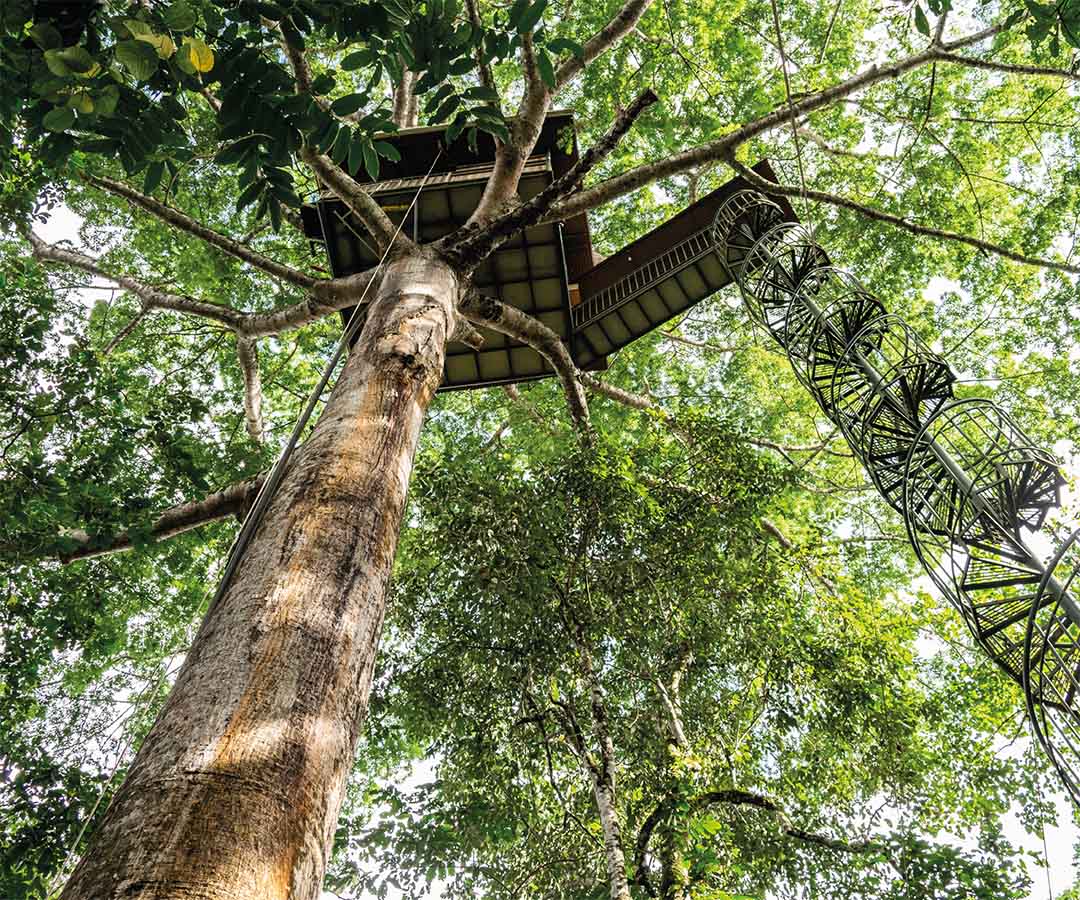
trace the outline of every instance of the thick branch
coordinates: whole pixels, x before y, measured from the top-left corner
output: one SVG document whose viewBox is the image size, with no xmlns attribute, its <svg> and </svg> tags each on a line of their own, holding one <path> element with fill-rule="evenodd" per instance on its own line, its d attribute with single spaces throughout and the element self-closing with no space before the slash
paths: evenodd
<svg viewBox="0 0 1080 900">
<path fill-rule="evenodd" d="M 200 90 L 200 94 L 203 96 L 207 103 L 215 114 L 220 113 L 222 104 L 214 94 L 204 87 Z"/>
<path fill-rule="evenodd" d="M 606 180 L 555 205 L 545 217 L 544 221 L 559 221 L 587 211 L 659 179 L 691 170 L 706 163 L 724 160 L 737 146 L 789 122 L 793 116 L 799 118 L 880 82 L 895 78 L 931 62 L 948 52 L 980 42 L 998 33 L 1002 26 L 994 26 L 938 46 L 933 46 L 893 63 L 873 66 L 824 90 L 810 94 L 790 104 L 782 104 L 769 113 L 747 123 L 717 139 L 673 155 L 664 160 L 640 166 Z"/>
<path fill-rule="evenodd" d="M 302 49 L 292 42 L 284 30 L 282 30 L 280 42 L 292 69 L 297 93 L 311 93 L 313 81 L 311 70 Z"/>
<path fill-rule="evenodd" d="M 477 46 L 475 53 L 478 71 L 481 84 L 498 95 L 497 86 L 490 67 L 486 60 L 481 46 Z M 477 0 L 465 0 L 465 6 L 471 24 L 478 30 L 482 27 L 482 21 L 479 14 Z M 501 110 L 501 104 L 497 100 L 494 105 Z"/>
<path fill-rule="evenodd" d="M 145 311 L 167 310 L 217 321 L 239 335 L 254 338 L 275 334 L 313 322 L 330 313 L 356 304 L 374 274 L 372 270 L 341 278 L 316 282 L 310 294 L 305 300 L 269 313 L 249 313 L 161 290 L 129 276 L 113 274 L 102 268 L 98 261 L 78 252 L 46 243 L 32 233 L 28 233 L 34 256 L 44 262 L 68 265 L 121 286 L 133 294 Z"/>
<path fill-rule="evenodd" d="M 394 240 L 395 230 L 394 224 L 370 194 L 343 169 L 326 156 L 309 147 L 301 149 L 301 157 L 313 170 L 319 178 L 346 206 L 363 224 L 378 245 L 380 250 L 384 249 Z M 411 242 L 403 234 L 397 234 L 397 243 L 407 244 Z"/>
<path fill-rule="evenodd" d="M 607 25 L 585 43 L 581 57 L 572 56 L 560 64 L 556 71 L 556 85 L 554 90 L 548 89 L 540 76 L 533 47 L 531 34 L 525 35 L 522 44 L 523 70 L 526 88 L 517 114 L 511 123 L 511 140 L 497 148 L 495 164 L 477 208 L 470 217 L 469 224 L 486 222 L 512 202 L 525 162 L 534 147 L 553 96 L 592 61 L 633 29 L 653 0 L 628 0 Z"/>
<path fill-rule="evenodd" d="M 573 617 L 571 627 L 574 642 L 576 646 L 580 670 L 589 690 L 592 725 L 600 753 L 599 766 L 587 766 L 593 784 L 603 835 L 609 885 L 610 900 L 630 900 L 621 833 L 616 807 L 616 765 L 614 748 L 603 688 L 593 663 L 592 650 L 587 640 L 584 627 Z"/>
<path fill-rule="evenodd" d="M 497 142 L 495 162 L 478 205 L 468 219 L 467 225 L 482 224 L 506 210 L 516 200 L 516 192 L 524 166 L 540 135 L 553 93 L 544 84 L 537 65 L 531 32 L 522 37 L 522 67 L 526 85 L 517 113 L 509 123 L 510 136 L 507 142 Z"/>
<path fill-rule="evenodd" d="M 556 333 L 538 320 L 519 310 L 472 290 L 461 303 L 460 311 L 466 318 L 520 341 L 533 348 L 551 364 L 562 382 L 572 417 L 579 430 L 588 439 L 591 433 L 587 401 L 578 378 L 577 369 L 566 347 Z"/>
<path fill-rule="evenodd" d="M 394 86 L 392 119 L 399 128 L 411 128 L 416 126 L 416 115 L 417 111 L 416 100 L 413 90 L 418 75 L 405 67 L 403 71 L 401 80 Z"/>
<path fill-rule="evenodd" d="M 261 486 L 264 475 L 259 475 L 252 479 L 234 484 L 201 500 L 177 506 L 163 512 L 152 524 L 148 534 L 140 533 L 138 537 L 140 541 L 158 542 L 218 520 L 232 516 L 243 518 Z M 61 536 L 68 542 L 75 542 L 75 547 L 59 551 L 55 555 L 65 564 L 77 560 L 132 549 L 136 540 L 128 531 L 102 536 L 92 536 L 81 530 L 71 530 Z"/>
<path fill-rule="evenodd" d="M 708 792 L 692 800 L 690 804 L 690 812 L 700 812 L 712 805 L 718 804 L 750 806 L 771 813 L 777 820 L 784 835 L 808 843 L 838 852 L 853 854 L 880 853 L 887 849 L 883 843 L 868 840 L 848 841 L 795 827 L 782 808 L 776 801 L 761 795 L 737 789 L 729 789 Z M 635 866 L 634 883 L 651 888 L 646 861 L 649 843 L 656 828 L 673 810 L 675 803 L 674 798 L 669 797 L 660 802 L 644 821 L 639 831 L 635 845 Z"/>
<path fill-rule="evenodd" d="M 667 414 L 649 397 L 619 388 L 591 375 L 583 373 L 579 377 L 580 382 L 591 390 L 613 399 L 622 404 L 640 410 L 657 410 L 663 418 L 668 419 Z"/>
<path fill-rule="evenodd" d="M 447 252 L 451 259 L 467 266 L 475 266 L 509 237 L 537 223 L 554 202 L 578 189 L 586 175 L 612 152 L 643 111 L 659 99 L 651 89 L 646 89 L 625 109 L 620 111 L 606 134 L 584 153 L 570 169 L 528 201 L 497 218 L 489 224 L 448 248 Z"/>
<path fill-rule="evenodd" d="M 1017 64 L 1002 63 L 963 55 L 946 51 L 942 51 L 936 55 L 939 60 L 973 68 L 1009 74 L 1056 77 L 1074 81 L 1080 81 L 1080 71 L 1073 69 L 1063 69 Z"/>
<path fill-rule="evenodd" d="M 107 356 L 113 352 L 137 327 L 145 316 L 148 314 L 149 310 L 143 307 L 109 342 L 102 350 L 102 355 Z"/>
<path fill-rule="evenodd" d="M 635 27 L 643 15 L 652 4 L 652 0 L 628 0 L 611 20 L 582 46 L 583 52 L 580 57 L 572 56 L 561 63 L 556 70 L 556 92 L 560 90 L 590 63 L 613 46 Z"/>
<path fill-rule="evenodd" d="M 994 254 L 1024 264 L 1080 274 L 1080 266 L 1027 255 L 988 241 L 930 226 L 923 226 L 898 216 L 869 207 L 847 198 L 825 192 L 780 184 L 767 180 L 736 160 L 729 154 L 727 161 L 743 179 L 764 192 L 772 195 L 797 196 L 846 209 L 870 219 L 892 225 L 913 234 L 955 241 L 972 247 L 986 253 Z"/>
<path fill-rule="evenodd" d="M 85 180 L 94 186 L 125 199 L 169 225 L 193 235 L 242 261 L 286 282 L 308 290 L 315 285 L 318 279 L 264 256 L 241 242 L 216 232 L 182 212 L 136 190 L 125 183 L 101 176 L 86 175 Z"/>
<path fill-rule="evenodd" d="M 668 716 L 672 739 L 676 746 L 685 747 L 688 743 L 682 723 L 677 704 L 677 700 L 673 698 L 661 679 L 658 675 L 654 680 L 657 690 Z"/>
<path fill-rule="evenodd" d="M 31 232 L 27 235 L 33 249 L 33 255 L 40 261 L 64 264 L 120 285 L 138 298 L 145 309 L 166 309 L 210 319 L 236 330 L 241 326 L 245 315 L 233 309 L 162 291 L 128 276 L 110 274 L 102 269 L 95 260 L 81 253 L 48 244 Z"/>
<path fill-rule="evenodd" d="M 249 435 L 256 443 L 261 443 L 263 438 L 262 397 L 261 379 L 259 369 L 257 347 L 255 341 L 245 336 L 237 336 L 237 356 L 242 371 L 244 384 L 244 403 L 246 427 Z"/>
<path fill-rule="evenodd" d="M 321 182 L 340 198 L 364 225 L 381 249 L 385 249 L 393 239 L 395 227 L 378 204 L 345 170 L 311 147 L 303 147 L 300 156 L 312 169 Z M 292 68 L 297 92 L 311 94 L 312 82 L 311 71 L 303 52 L 291 39 L 286 29 L 281 29 L 281 44 Z M 329 105 L 323 98 L 314 98 L 324 109 L 329 110 Z M 398 240 L 405 243 L 409 240 L 399 235 Z"/>
<path fill-rule="evenodd" d="M 660 335 L 662 339 L 671 341 L 712 352 L 719 353 L 733 353 L 738 352 L 745 348 L 735 345 L 719 345 L 690 339 L 674 332 L 664 332 Z"/>
</svg>

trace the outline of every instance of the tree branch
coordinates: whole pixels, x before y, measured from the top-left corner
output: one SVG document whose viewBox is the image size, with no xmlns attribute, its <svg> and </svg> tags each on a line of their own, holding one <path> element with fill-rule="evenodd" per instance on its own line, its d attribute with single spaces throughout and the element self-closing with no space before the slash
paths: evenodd
<svg viewBox="0 0 1080 900">
<path fill-rule="evenodd" d="M 522 68 L 526 86 L 516 114 L 509 122 L 509 142 L 497 142 L 494 165 L 479 202 L 467 221 L 466 227 L 487 222 L 507 209 L 515 199 L 517 188 L 525 163 L 539 138 L 552 96 L 540 75 L 535 56 L 532 33 L 522 37 Z"/>
<path fill-rule="evenodd" d="M 668 715 L 672 741 L 679 747 L 686 747 L 688 743 L 676 703 L 660 677 L 656 675 L 654 682 L 663 705 Z"/>
<path fill-rule="evenodd" d="M 309 147 L 301 149 L 301 157 L 313 170 L 325 186 L 331 190 L 360 221 L 371 235 L 381 251 L 385 250 L 394 238 L 396 229 L 393 223 L 372 196 L 343 169 L 326 156 Z M 400 232 L 395 241 L 404 246 L 412 242 Z"/>
<path fill-rule="evenodd" d="M 279 30 L 281 34 L 279 41 L 292 69 L 297 93 L 311 94 L 313 80 L 310 67 L 302 49 L 292 42 L 279 24 Z M 330 106 L 316 97 L 317 102 L 326 109 Z"/>
<path fill-rule="evenodd" d="M 264 475 L 260 474 L 254 478 L 231 485 L 200 500 L 170 508 L 159 515 L 146 534 L 139 533 L 138 540 L 156 543 L 209 523 L 231 516 L 242 518 L 246 513 L 262 484 Z M 48 552 L 67 564 L 73 561 L 127 550 L 134 546 L 136 538 L 127 530 L 108 535 L 92 536 L 79 528 L 61 533 L 60 538 L 68 544 L 74 542 L 76 547 Z"/>
<path fill-rule="evenodd" d="M 413 90 L 417 77 L 416 73 L 404 67 L 401 80 L 394 86 L 392 119 L 399 128 L 411 128 L 416 126 L 417 105 Z"/>
<path fill-rule="evenodd" d="M 460 313 L 472 321 L 514 338 L 531 347 L 539 353 L 552 365 L 561 381 L 566 395 L 572 419 L 585 440 L 591 440 L 591 428 L 587 402 L 578 375 L 577 369 L 566 347 L 556 333 L 538 320 L 519 310 L 472 290 L 467 293 L 460 305 Z"/>
<path fill-rule="evenodd" d="M 661 332 L 661 338 L 667 340 L 708 351 L 718 353 L 736 353 L 746 348 L 734 345 L 718 345 L 707 342 L 698 341 L 687 338 L 674 332 Z"/>
<path fill-rule="evenodd" d="M 147 308 L 141 307 L 139 312 L 112 338 L 102 351 L 102 356 L 107 356 L 113 352 L 136 328 L 149 312 Z"/>
<path fill-rule="evenodd" d="M 474 267 L 509 237 L 537 223 L 553 203 L 578 189 L 586 175 L 613 151 L 644 110 L 658 101 L 657 95 L 650 89 L 646 89 L 625 110 L 620 110 L 607 133 L 585 152 L 570 169 L 528 201 L 495 219 L 482 228 L 477 228 L 465 237 L 457 240 L 446 248 L 446 253 L 452 260 L 468 267 Z"/>
<path fill-rule="evenodd" d="M 832 145 L 810 128 L 805 126 L 800 126 L 797 130 L 798 134 L 821 149 L 822 151 L 831 155 L 857 159 L 865 159 L 877 156 L 876 154 L 867 153 L 850 150 Z"/>
<path fill-rule="evenodd" d="M 930 226 L 923 226 L 898 216 L 866 206 L 850 199 L 825 192 L 780 184 L 765 179 L 735 159 L 733 153 L 727 154 L 726 161 L 742 178 L 765 193 L 786 196 L 797 196 L 846 209 L 873 220 L 889 224 L 913 234 L 949 240 L 965 244 L 986 253 L 994 254 L 1023 264 L 1080 274 L 1080 266 L 1027 255 L 988 241 Z"/>
<path fill-rule="evenodd" d="M 237 336 L 237 356 L 242 371 L 244 384 L 244 402 L 246 427 L 249 435 L 255 443 L 262 443 L 264 426 L 262 415 L 262 391 L 256 342 L 247 336 Z"/>
<path fill-rule="evenodd" d="M 569 609 L 564 617 L 577 651 L 580 670 L 589 690 L 591 719 L 600 754 L 600 764 L 587 766 L 592 781 L 604 838 L 603 844 L 605 852 L 609 885 L 610 900 L 630 900 L 620 826 L 616 808 L 616 766 L 614 746 L 605 701 L 605 695 L 593 662 L 592 653 L 583 625 Z"/>
<path fill-rule="evenodd" d="M 753 807 L 771 813 L 777 820 L 784 835 L 788 837 L 831 850 L 850 854 L 885 853 L 888 848 L 884 843 L 868 840 L 848 841 L 795 827 L 780 805 L 769 797 L 738 789 L 727 789 L 708 792 L 693 799 L 690 803 L 691 813 L 701 811 L 712 805 L 719 804 Z M 635 866 L 634 883 L 641 885 L 653 894 L 645 861 L 649 843 L 657 826 L 674 808 L 674 798 L 668 796 L 658 804 L 642 824 L 635 845 Z"/>
<path fill-rule="evenodd" d="M 269 313 L 250 313 L 161 290 L 129 276 L 116 275 L 107 271 L 95 260 L 79 252 L 46 243 L 31 231 L 26 234 L 34 255 L 39 261 L 67 265 L 114 283 L 126 289 L 136 297 L 145 311 L 167 310 L 217 321 L 237 334 L 252 338 L 272 335 L 313 322 L 333 312 L 355 304 L 374 274 L 372 270 L 341 278 L 316 282 L 309 295 L 305 300 Z"/>
<path fill-rule="evenodd" d="M 238 241 L 211 229 L 182 212 L 136 190 L 125 183 L 106 177 L 87 174 L 82 177 L 87 183 L 125 199 L 169 225 L 192 235 L 236 258 L 288 283 L 306 289 L 312 288 L 319 279 L 315 278 L 265 256 Z"/>
<path fill-rule="evenodd" d="M 933 61 L 948 52 L 986 40 L 1003 30 L 999 24 L 937 46 L 933 46 L 892 63 L 881 65 L 876 64 L 830 87 L 808 95 L 790 104 L 785 103 L 768 113 L 741 126 L 721 137 L 673 155 L 664 160 L 642 165 L 607 179 L 553 206 L 543 221 L 559 221 L 587 211 L 662 178 L 691 170 L 706 163 L 723 160 L 738 146 L 790 121 L 793 116 L 800 118 L 870 86 L 902 75 Z"/>
<path fill-rule="evenodd" d="M 1074 81 L 1080 81 L 1080 72 L 1075 69 L 1062 69 L 1047 67 L 1002 63 L 963 55 L 943 50 L 936 55 L 939 60 L 973 68 L 1009 74 L 1056 77 Z"/>
<path fill-rule="evenodd" d="M 657 410 L 665 420 L 669 420 L 667 413 L 660 409 L 651 397 L 634 393 L 612 385 L 586 373 L 580 373 L 579 378 L 580 382 L 591 390 L 613 399 L 622 404 L 639 410 Z"/>
<path fill-rule="evenodd" d="M 128 276 L 110 274 L 101 268 L 97 261 L 81 253 L 46 243 L 32 231 L 26 235 L 31 244 L 34 257 L 41 261 L 64 264 L 120 285 L 138 298 L 144 308 L 171 310 L 214 320 L 234 330 L 239 328 L 244 318 L 243 314 L 230 308 L 200 301 L 194 298 L 165 292 Z"/>
<path fill-rule="evenodd" d="M 497 86 L 490 67 L 485 58 L 482 47 L 478 46 L 475 51 L 478 72 L 481 84 L 498 95 Z M 465 0 L 465 6 L 471 24 L 478 30 L 482 27 L 482 21 L 479 12 L 477 0 Z M 495 104 L 501 114 L 501 103 L 496 99 Z"/>
<path fill-rule="evenodd" d="M 572 56 L 558 65 L 555 90 L 548 89 L 540 76 L 535 57 L 531 34 L 525 35 L 522 42 L 523 71 L 526 88 L 516 115 L 510 124 L 510 142 L 497 145 L 495 164 L 478 205 L 468 220 L 468 224 L 485 223 L 502 212 L 513 199 L 525 162 L 532 151 L 540 134 L 552 97 L 590 62 L 632 30 L 652 0 L 628 0 L 613 19 L 584 45 L 581 58 Z"/>
<path fill-rule="evenodd" d="M 572 56 L 560 63 L 556 71 L 556 93 L 560 90 L 594 60 L 613 46 L 634 28 L 654 0 L 628 0 L 611 20 L 583 45 L 583 52 L 580 57 Z"/>
<path fill-rule="evenodd" d="M 306 146 L 301 149 L 300 156 L 312 169 L 323 184 L 353 212 L 372 236 L 379 248 L 384 249 L 389 245 L 395 233 L 395 227 L 378 203 L 343 169 L 326 156 L 317 152 L 315 148 Z M 281 44 L 293 71 L 297 92 L 311 94 L 312 80 L 310 68 L 302 50 L 293 43 L 285 29 L 281 29 Z M 329 104 L 319 98 L 315 98 L 322 108 L 329 111 Z M 402 235 L 398 235 L 398 241 L 404 244 L 412 243 Z"/>
</svg>

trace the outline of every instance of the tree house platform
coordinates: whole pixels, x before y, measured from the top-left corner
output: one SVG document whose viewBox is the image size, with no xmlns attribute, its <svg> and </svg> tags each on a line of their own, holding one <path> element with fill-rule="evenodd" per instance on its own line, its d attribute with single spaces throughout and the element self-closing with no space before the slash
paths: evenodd
<svg viewBox="0 0 1080 900">
<path fill-rule="evenodd" d="M 579 369 L 606 369 L 608 356 L 731 282 L 717 251 L 712 220 L 727 196 L 750 185 L 737 177 L 605 260 L 594 256 L 587 217 L 583 213 L 564 221 L 531 227 L 501 246 L 473 274 L 478 289 L 530 314 L 561 336 Z M 474 153 L 462 139 L 444 148 L 442 127 L 409 129 L 384 137 L 401 152 L 399 162 L 382 161 L 379 181 L 373 184 L 364 171 L 353 173 L 404 232 L 421 244 L 437 240 L 462 226 L 476 207 L 493 166 L 495 147 L 491 136 L 481 133 Z M 536 351 L 499 333 L 480 328 L 485 343 L 479 351 L 453 341 L 448 346 L 441 391 L 529 381 L 555 374 L 549 365 Z M 339 199 L 327 197 L 302 209 L 306 236 L 325 243 L 333 275 L 346 276 L 374 266 L 379 261 L 367 232 Z M 526 201 L 571 168 L 578 158 L 572 112 L 550 113 L 519 183 L 519 195 Z M 431 172 L 412 212 L 406 212 L 430 168 Z M 763 161 L 754 170 L 772 178 L 772 169 Z"/>
</svg>

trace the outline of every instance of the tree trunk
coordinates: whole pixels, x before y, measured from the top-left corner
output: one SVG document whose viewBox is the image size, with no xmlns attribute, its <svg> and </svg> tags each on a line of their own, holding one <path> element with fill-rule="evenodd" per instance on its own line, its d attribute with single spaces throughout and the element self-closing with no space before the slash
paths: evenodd
<svg viewBox="0 0 1080 900">
<path fill-rule="evenodd" d="M 362 334 L 311 437 L 294 458 L 226 593 L 207 613 L 171 693 L 84 857 L 62 893 L 63 900 L 176 898 L 268 900 L 317 898 L 368 696 L 390 574 L 415 450 L 424 415 L 441 377 L 446 338 L 452 330 L 459 284 L 452 270 L 420 250 L 389 263 Z"/>
</svg>

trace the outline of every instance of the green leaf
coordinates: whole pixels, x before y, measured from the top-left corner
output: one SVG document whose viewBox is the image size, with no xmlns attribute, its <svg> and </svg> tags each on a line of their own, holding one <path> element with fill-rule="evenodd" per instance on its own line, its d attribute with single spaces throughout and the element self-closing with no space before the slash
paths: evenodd
<svg viewBox="0 0 1080 900">
<path fill-rule="evenodd" d="M 271 182 L 270 189 L 274 196 L 285 205 L 296 208 L 300 208 L 303 204 L 300 198 L 290 186 Z"/>
<path fill-rule="evenodd" d="M 925 36 L 930 36 L 930 26 L 926 15 L 922 8 L 921 4 L 916 3 L 915 8 L 915 24 L 918 31 Z"/>
<path fill-rule="evenodd" d="M 341 164 L 346 158 L 349 151 L 351 134 L 349 128 L 341 128 L 330 150 L 329 155 L 335 164 Z"/>
<path fill-rule="evenodd" d="M 206 29 L 211 33 L 216 34 L 222 31 L 225 26 L 225 22 L 220 12 L 212 5 L 207 5 L 204 9 L 204 21 Z"/>
<path fill-rule="evenodd" d="M 380 165 L 378 156 L 370 141 L 365 140 L 363 143 L 363 160 L 365 169 L 372 181 L 377 181 L 380 169 Z"/>
<path fill-rule="evenodd" d="M 340 97 L 334 100 L 331 105 L 331 111 L 338 116 L 347 116 L 356 112 L 364 106 L 368 100 L 367 94 L 361 93 L 355 93 Z"/>
<path fill-rule="evenodd" d="M 78 46 L 72 46 L 57 52 L 60 58 L 70 71 L 79 75 L 90 76 L 97 74 L 101 67 L 85 48 Z"/>
<path fill-rule="evenodd" d="M 255 180 L 244 187 L 237 199 L 236 204 L 236 211 L 240 212 L 244 209 L 252 204 L 260 195 L 266 187 L 266 182 L 259 180 Z"/>
<path fill-rule="evenodd" d="M 170 30 L 182 32 L 187 31 L 195 25 L 197 20 L 197 15 L 186 0 L 176 0 L 162 13 L 162 18 L 165 24 Z"/>
<path fill-rule="evenodd" d="M 375 141 L 373 145 L 374 149 L 379 155 L 392 161 L 397 162 L 401 160 L 401 155 L 398 149 L 391 143 L 384 141 Z"/>
<path fill-rule="evenodd" d="M 160 183 L 165 169 L 164 162 L 158 161 L 151 164 L 147 170 L 143 185 L 143 193 L 151 196 Z"/>
<path fill-rule="evenodd" d="M 55 108 L 46 113 L 42 120 L 42 125 L 47 129 L 54 132 L 64 132 L 74 124 L 76 117 L 75 110 L 68 107 Z"/>
<path fill-rule="evenodd" d="M 545 50 L 538 48 L 536 56 L 537 64 L 542 80 L 548 88 L 554 89 L 556 84 L 554 67 L 551 59 Z"/>
<path fill-rule="evenodd" d="M 363 164 L 364 146 L 365 140 L 360 132 L 353 133 L 350 141 L 348 157 L 348 170 L 350 174 L 354 175 L 358 172 Z"/>
<path fill-rule="evenodd" d="M 316 145 L 318 152 L 324 154 L 328 152 L 335 142 L 338 136 L 339 130 L 344 130 L 336 121 L 331 121 L 325 130 L 319 138 Z"/>
<path fill-rule="evenodd" d="M 161 101 L 162 109 L 173 119 L 179 121 L 187 118 L 188 112 L 184 106 L 174 97 L 166 94 Z"/>
<path fill-rule="evenodd" d="M 519 24 L 529 5 L 530 0 L 515 0 L 510 9 L 508 15 L 508 26 L 511 31 L 519 31 Z"/>
<path fill-rule="evenodd" d="M 370 51 L 365 49 L 350 53 L 343 58 L 341 62 L 341 69 L 348 71 L 355 71 L 368 65 L 373 61 L 373 57 Z"/>
<path fill-rule="evenodd" d="M 425 111 L 430 114 L 438 107 L 440 103 L 453 93 L 455 89 L 453 83 L 444 83 L 425 103 Z"/>
<path fill-rule="evenodd" d="M 119 100 L 119 89 L 117 85 L 113 84 L 109 84 L 102 88 L 95 98 L 95 106 L 100 116 L 111 117 L 115 113 Z"/>
<path fill-rule="evenodd" d="M 43 50 L 58 49 L 63 46 L 63 40 L 59 31 L 49 23 L 45 22 L 38 22 L 30 29 L 29 34 L 30 38 Z"/>
<path fill-rule="evenodd" d="M 119 144 L 115 139 L 96 139 L 86 141 L 79 144 L 79 150 L 85 153 L 97 153 L 113 155 L 116 154 Z"/>
<path fill-rule="evenodd" d="M 468 100 L 488 102 L 494 103 L 499 101 L 499 96 L 496 91 L 486 86 L 475 86 L 466 90 L 463 94 L 464 98 Z"/>
<path fill-rule="evenodd" d="M 437 123 L 444 121 L 461 105 L 461 96 L 454 94 L 446 99 L 439 107 L 432 117 L 433 121 Z"/>
<path fill-rule="evenodd" d="M 282 222 L 282 211 L 281 204 L 276 197 L 270 197 L 269 204 L 269 210 L 272 230 L 276 233 L 280 231 Z"/>
<path fill-rule="evenodd" d="M 546 47 L 553 53 L 557 54 L 567 52 L 580 59 L 584 54 L 584 49 L 580 44 L 572 40 L 565 38 L 558 38 L 547 42 Z"/>
<path fill-rule="evenodd" d="M 136 80 L 144 81 L 150 78 L 157 70 L 159 59 L 156 50 L 149 43 L 139 40 L 125 40 L 117 43 L 115 47 L 115 54 L 117 59 L 131 74 Z"/>
<path fill-rule="evenodd" d="M 72 70 L 65 62 L 63 58 L 63 50 L 54 49 L 44 51 L 43 57 L 47 67 L 51 73 L 59 77 L 65 78 L 73 74 Z"/>
<path fill-rule="evenodd" d="M 6 32 L 17 36 L 21 34 L 25 24 L 33 19 L 34 11 L 34 3 L 30 0 L 9 0 L 2 8 L 2 26 Z"/>
<path fill-rule="evenodd" d="M 535 26 L 539 22 L 548 3 L 548 0 L 536 0 L 521 17 L 516 27 L 519 34 L 524 34 L 532 31 Z"/>
<path fill-rule="evenodd" d="M 331 73 L 327 72 L 317 76 L 312 83 L 312 93 L 317 96 L 329 93 L 335 86 L 336 82 L 334 77 Z"/>
<path fill-rule="evenodd" d="M 463 110 L 455 117 L 454 121 L 450 124 L 446 130 L 446 139 L 448 144 L 452 144 L 460 135 L 468 122 L 468 116 Z"/>
<path fill-rule="evenodd" d="M 510 140 L 509 130 L 504 122 L 487 119 L 477 119 L 477 126 L 478 128 L 496 137 L 505 143 Z"/>
</svg>

